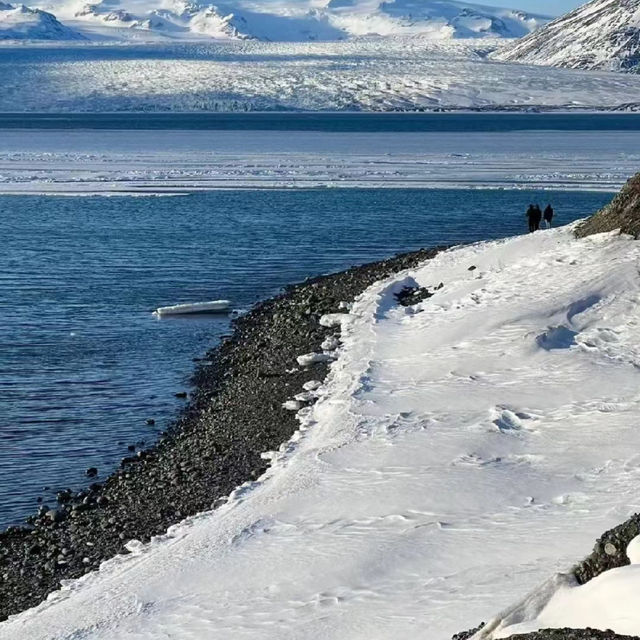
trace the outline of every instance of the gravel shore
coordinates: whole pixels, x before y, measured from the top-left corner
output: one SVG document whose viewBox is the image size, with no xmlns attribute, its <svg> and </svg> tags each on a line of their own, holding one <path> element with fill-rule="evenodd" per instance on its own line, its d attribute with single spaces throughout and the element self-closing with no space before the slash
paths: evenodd
<svg viewBox="0 0 640 640">
<path fill-rule="evenodd" d="M 251 312 L 235 321 L 232 335 L 211 351 L 195 373 L 189 404 L 171 429 L 152 448 L 122 460 L 121 468 L 103 483 L 95 483 L 87 491 L 58 493 L 58 503 L 42 507 L 24 527 L 11 527 L 0 535 L 0 620 L 31 607 L 59 588 L 61 580 L 73 579 L 97 568 L 102 561 L 126 552 L 124 545 L 132 539 L 147 541 L 186 517 L 213 508 L 239 484 L 261 476 L 266 467 L 260 453 L 276 449 L 299 428 L 294 412 L 283 409 L 283 403 L 302 391 L 304 382 L 324 379 L 329 369 L 325 361 L 303 368 L 297 366 L 296 356 L 320 350 L 322 341 L 337 330 L 319 326 L 321 314 L 340 312 L 340 301 L 350 302 L 374 282 L 433 257 L 440 249 L 415 251 L 289 287 L 284 293 L 257 305 Z"/>
</svg>

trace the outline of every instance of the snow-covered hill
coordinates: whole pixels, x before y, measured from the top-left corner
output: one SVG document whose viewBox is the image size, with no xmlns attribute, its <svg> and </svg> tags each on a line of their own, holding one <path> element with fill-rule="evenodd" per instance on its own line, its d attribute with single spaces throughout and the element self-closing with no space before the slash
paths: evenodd
<svg viewBox="0 0 640 640">
<path fill-rule="evenodd" d="M 640 0 L 595 0 L 554 21 L 497 54 L 496 59 L 583 69 L 622 70 L 635 69 L 640 61 Z"/>
<path fill-rule="evenodd" d="M 210 5 L 206 0 L 98 0 L 94 2 L 83 0 L 41 0 L 35 5 L 54 14 L 61 20 L 94 37 L 112 37 L 123 39 L 146 37 L 238 39 L 257 39 L 271 41 L 328 41 L 366 35 L 423 35 L 440 39 L 479 37 L 522 37 L 547 22 L 548 18 L 515 10 L 489 7 L 453 0 L 397 0 L 390 2 L 378 0 L 304 0 L 285 2 L 278 0 L 223 0 Z"/>
<path fill-rule="evenodd" d="M 15 6 L 0 2 L 0 40 L 22 40 L 27 39 L 50 40 L 83 40 L 84 36 L 72 29 L 62 24 L 50 13 L 41 10 L 28 8 L 23 5 Z"/>
</svg>

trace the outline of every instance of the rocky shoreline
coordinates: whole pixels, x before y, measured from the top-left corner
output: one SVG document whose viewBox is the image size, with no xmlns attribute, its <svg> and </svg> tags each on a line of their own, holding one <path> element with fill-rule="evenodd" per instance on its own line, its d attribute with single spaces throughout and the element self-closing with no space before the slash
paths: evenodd
<svg viewBox="0 0 640 640">
<path fill-rule="evenodd" d="M 432 258 L 442 249 L 438 248 L 399 255 L 390 259 L 353 268 L 290 287 L 282 294 L 259 304 L 246 315 L 234 321 L 233 333 L 210 352 L 194 374 L 190 401 L 178 420 L 154 447 L 123 459 L 120 468 L 103 483 L 96 483 L 83 492 L 59 492 L 57 505 L 44 506 L 22 527 L 11 527 L 0 535 L 0 621 L 41 602 L 65 580 L 77 578 L 99 567 L 104 560 L 127 552 L 125 544 L 131 540 L 147 541 L 188 516 L 211 509 L 222 502 L 238 485 L 261 476 L 267 465 L 260 455 L 285 443 L 299 427 L 294 412 L 283 408 L 283 404 L 301 391 L 306 382 L 324 379 L 328 371 L 328 362 L 318 362 L 306 367 L 298 366 L 297 355 L 322 351 L 321 344 L 336 331 L 318 324 L 321 315 L 343 311 L 340 302 L 349 302 L 376 281 Z"/>
<path fill-rule="evenodd" d="M 121 467 L 105 481 L 77 493 L 61 492 L 53 508 L 44 506 L 21 527 L 11 527 L 0 535 L 0 620 L 43 602 L 47 595 L 60 587 L 60 581 L 78 578 L 115 555 L 128 553 L 125 546 L 131 539 L 146 541 L 187 517 L 216 507 L 239 485 L 261 476 L 267 465 L 260 455 L 285 443 L 298 428 L 295 412 L 284 407 L 309 381 L 325 379 L 329 365 L 323 359 L 302 368 L 297 361 L 298 355 L 323 351 L 321 346 L 336 330 L 319 324 L 322 315 L 344 311 L 344 307 L 374 282 L 434 257 L 443 247 L 409 253 L 293 285 L 282 294 L 261 303 L 233 323 L 233 333 L 207 355 L 194 374 L 190 401 L 178 419 L 154 447 L 122 460 Z M 629 563 L 624 552 L 627 543 L 640 532 L 640 516 L 636 516 L 598 539 L 592 554 L 572 570 L 582 584 L 608 569 Z M 525 640 L 629 640 L 610 631 L 554 629 L 516 637 Z M 429 291 L 402 291 L 398 304 L 415 303 L 414 298 L 429 297 Z M 454 640 L 467 640 L 481 627 L 454 635 Z"/>
</svg>

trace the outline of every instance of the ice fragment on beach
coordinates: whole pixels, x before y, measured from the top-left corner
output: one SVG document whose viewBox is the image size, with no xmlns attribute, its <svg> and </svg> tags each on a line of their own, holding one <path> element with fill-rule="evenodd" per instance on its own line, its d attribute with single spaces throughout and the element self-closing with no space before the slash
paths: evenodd
<svg viewBox="0 0 640 640">
<path fill-rule="evenodd" d="M 311 402 L 315 397 L 311 392 L 307 391 L 306 391 L 295 395 L 295 400 L 300 403 Z"/>
<path fill-rule="evenodd" d="M 321 343 L 321 348 L 326 351 L 332 351 L 337 349 L 341 345 L 337 336 L 329 336 Z"/>
<path fill-rule="evenodd" d="M 324 363 L 332 360 L 332 356 L 330 354 L 322 353 L 315 353 L 315 352 L 298 356 L 297 361 L 300 366 L 304 367 L 319 363 Z"/>
<path fill-rule="evenodd" d="M 299 411 L 302 407 L 301 403 L 296 400 L 288 400 L 282 404 L 282 406 L 285 410 L 292 411 Z"/>
<path fill-rule="evenodd" d="M 303 385 L 303 389 L 307 391 L 314 391 L 321 387 L 323 383 L 317 380 L 312 380 L 307 382 Z"/>
<path fill-rule="evenodd" d="M 327 314 L 322 316 L 319 321 L 320 325 L 328 328 L 332 328 L 341 326 L 343 322 L 348 318 L 348 314 L 340 313 L 335 313 L 331 314 Z"/>
</svg>

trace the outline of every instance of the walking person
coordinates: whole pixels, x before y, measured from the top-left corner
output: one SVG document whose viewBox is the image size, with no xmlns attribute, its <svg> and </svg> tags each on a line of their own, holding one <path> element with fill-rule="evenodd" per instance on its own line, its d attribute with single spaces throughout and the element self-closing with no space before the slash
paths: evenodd
<svg viewBox="0 0 640 640">
<path fill-rule="evenodd" d="M 543 212 L 538 204 L 535 204 L 534 208 L 535 214 L 535 228 L 534 230 L 536 231 L 540 229 L 540 225 L 542 221 L 543 216 Z"/>
<path fill-rule="evenodd" d="M 548 204 L 544 211 L 543 215 L 545 226 L 547 229 L 551 228 L 554 215 L 554 210 L 550 204 Z"/>
<path fill-rule="evenodd" d="M 528 221 L 529 231 L 532 234 L 536 229 L 536 223 L 537 213 L 534 205 L 530 204 L 527 210 L 526 215 Z"/>
</svg>

